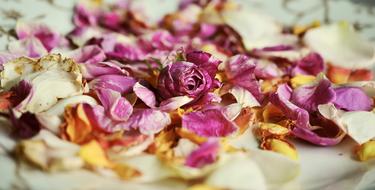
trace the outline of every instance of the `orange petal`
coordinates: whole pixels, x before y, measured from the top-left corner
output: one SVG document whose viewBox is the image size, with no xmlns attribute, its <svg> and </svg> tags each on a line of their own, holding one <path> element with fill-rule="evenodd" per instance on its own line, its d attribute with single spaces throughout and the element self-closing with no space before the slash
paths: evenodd
<svg viewBox="0 0 375 190">
<path fill-rule="evenodd" d="M 92 131 L 92 128 L 90 123 L 85 113 L 83 108 L 83 104 L 80 104 L 74 107 L 70 107 L 66 108 L 64 116 L 65 117 L 65 121 L 66 123 L 62 125 L 63 138 L 65 138 L 70 141 L 73 142 L 80 144 L 84 143 L 88 141 L 90 136 L 89 136 Z"/>
</svg>

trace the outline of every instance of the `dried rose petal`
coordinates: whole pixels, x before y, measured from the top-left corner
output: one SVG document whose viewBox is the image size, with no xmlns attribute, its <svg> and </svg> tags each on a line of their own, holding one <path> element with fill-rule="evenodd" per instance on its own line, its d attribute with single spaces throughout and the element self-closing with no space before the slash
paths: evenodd
<svg viewBox="0 0 375 190">
<path fill-rule="evenodd" d="M 201 145 L 200 147 L 189 154 L 186 159 L 185 165 L 191 167 L 197 168 L 201 168 L 216 161 L 218 154 L 220 146 L 218 142 L 215 140 L 209 140 Z"/>
<path fill-rule="evenodd" d="M 236 125 L 232 121 L 228 120 L 222 111 L 218 109 L 212 108 L 214 109 L 209 109 L 201 111 L 192 112 L 184 115 L 182 118 L 182 127 L 183 127 L 201 136 L 206 137 L 222 137 L 227 136 L 231 134 L 237 130 Z"/>
</svg>

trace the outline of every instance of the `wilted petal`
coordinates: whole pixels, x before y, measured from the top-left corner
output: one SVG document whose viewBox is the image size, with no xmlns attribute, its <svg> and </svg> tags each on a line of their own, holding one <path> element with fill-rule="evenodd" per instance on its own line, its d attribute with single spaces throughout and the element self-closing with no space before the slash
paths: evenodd
<svg viewBox="0 0 375 190">
<path fill-rule="evenodd" d="M 78 63 L 95 64 L 101 62 L 102 60 L 103 62 L 106 57 L 104 52 L 99 46 L 95 45 L 88 45 L 90 46 L 85 46 L 81 48 L 79 48 L 67 54 L 72 58 Z"/>
<path fill-rule="evenodd" d="M 314 76 L 324 71 L 324 62 L 322 57 L 317 53 L 311 53 L 299 61 L 297 61 L 296 66 L 293 70 L 293 75 L 314 75 Z"/>
<path fill-rule="evenodd" d="M 357 87 L 338 87 L 340 88 L 335 88 L 334 91 L 336 94 L 336 98 L 333 102 L 336 107 L 347 111 L 368 111 L 372 109 L 373 104 L 373 100 L 368 96 L 366 94 L 363 90 Z"/>
<path fill-rule="evenodd" d="M 120 94 L 131 92 L 136 81 L 134 78 L 122 75 L 115 75 L 109 74 L 111 75 L 103 75 L 96 78 L 89 83 L 90 89 L 97 89 L 101 88 L 106 89 L 110 89 L 122 93 Z"/>
<path fill-rule="evenodd" d="M 333 23 L 335 24 L 321 26 L 310 30 L 304 35 L 304 43 L 313 50 L 321 55 L 324 59 L 326 61 L 336 66 L 337 66 L 349 69 L 357 69 L 370 68 L 374 65 L 375 61 L 375 47 L 371 44 L 361 38 L 359 34 L 356 33 L 354 29 L 349 23 L 345 22 Z"/>
<path fill-rule="evenodd" d="M 226 62 L 225 71 L 226 74 L 228 79 L 231 84 L 239 86 L 249 91 L 258 101 L 262 101 L 263 97 L 263 95 L 261 91 L 260 86 L 254 75 L 255 68 L 256 66 L 253 60 L 249 59 L 247 56 L 243 55 L 237 55 L 232 57 Z"/>
<path fill-rule="evenodd" d="M 118 121 L 124 121 L 128 120 L 131 114 L 132 114 L 133 108 L 131 104 L 124 97 L 123 98 L 119 92 L 108 89 L 98 89 L 97 92 L 98 97 L 100 100 L 105 109 L 113 120 Z"/>
<path fill-rule="evenodd" d="M 227 136 L 231 134 L 237 130 L 236 125 L 225 116 L 222 110 L 213 108 L 214 109 L 209 109 L 201 111 L 197 111 L 186 114 L 182 117 L 182 127 L 183 127 L 191 131 L 200 136 L 207 137 L 220 137 Z"/>
<path fill-rule="evenodd" d="M 322 79 L 318 84 L 314 86 L 300 87 L 294 90 L 291 99 L 293 103 L 309 112 L 312 112 L 317 111 L 317 106 L 321 104 L 325 104 L 335 100 L 335 91 L 331 86 L 330 80 Z"/>
<path fill-rule="evenodd" d="M 132 115 L 127 122 L 121 125 L 122 128 L 127 129 L 133 128 L 134 129 L 139 129 L 139 131 L 143 134 L 149 135 L 157 133 L 161 131 L 164 127 L 168 126 L 171 122 L 171 121 L 170 117 L 168 113 L 157 110 L 151 109 L 141 109 L 137 110 L 134 110 L 133 114 Z"/>
<path fill-rule="evenodd" d="M 157 102 L 156 103 L 156 98 L 154 93 L 146 87 L 142 85 L 138 82 L 133 86 L 133 90 L 134 92 L 137 96 L 139 98 L 148 106 L 151 108 L 153 108 L 155 107 Z"/>
<path fill-rule="evenodd" d="M 197 168 L 201 168 L 216 161 L 219 152 L 220 146 L 220 144 L 215 140 L 210 140 L 200 145 L 200 147 L 189 154 L 186 159 L 185 165 L 191 167 Z"/>
<path fill-rule="evenodd" d="M 55 104 L 59 99 L 82 94 L 84 90 L 84 86 L 81 74 L 77 64 L 71 59 L 65 59 L 60 56 L 62 55 L 55 54 L 51 54 L 36 60 L 22 57 L 14 60 L 5 64 L 4 65 L 4 70 L 2 71 L 1 82 L 2 87 L 8 89 L 19 83 L 22 80 L 26 81 L 31 84 L 33 94 L 30 100 L 23 107 L 21 111 L 28 111 L 34 113 L 38 113 L 46 110 Z"/>
</svg>

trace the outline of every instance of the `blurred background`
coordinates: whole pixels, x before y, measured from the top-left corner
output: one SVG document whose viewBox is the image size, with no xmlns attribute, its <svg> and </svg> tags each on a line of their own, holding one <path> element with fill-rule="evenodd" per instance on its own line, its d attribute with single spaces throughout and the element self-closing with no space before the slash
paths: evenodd
<svg viewBox="0 0 375 190">
<path fill-rule="evenodd" d="M 364 37 L 375 43 L 375 0 L 236 0 L 246 5 L 250 6 L 252 10 L 263 12 L 272 16 L 281 22 L 288 25 L 301 24 L 307 24 L 315 21 L 319 21 L 326 23 L 345 20 L 354 24 Z M 72 13 L 72 9 L 77 0 L 0 0 L 0 51 L 5 49 L 8 41 L 12 39 L 12 29 L 15 25 L 17 19 L 21 19 L 27 21 L 42 22 L 58 30 L 62 33 L 68 33 L 72 28 L 71 17 Z M 169 2 L 178 0 L 151 0 L 154 1 L 165 1 Z M 139 1 L 152 1 L 150 0 L 136 0 Z M 112 2 L 117 0 L 104 0 Z"/>
</svg>

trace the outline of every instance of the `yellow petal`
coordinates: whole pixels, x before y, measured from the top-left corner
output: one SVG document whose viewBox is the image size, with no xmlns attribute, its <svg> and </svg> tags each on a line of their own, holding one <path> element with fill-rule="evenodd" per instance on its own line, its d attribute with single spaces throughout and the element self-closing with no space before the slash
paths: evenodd
<svg viewBox="0 0 375 190">
<path fill-rule="evenodd" d="M 142 175 L 142 173 L 138 170 L 128 165 L 124 164 L 115 164 L 113 167 L 113 171 L 115 171 L 121 179 L 128 180 Z"/>
<path fill-rule="evenodd" d="M 99 167 L 109 167 L 112 165 L 111 164 L 107 158 L 105 153 L 104 151 L 98 142 L 94 140 L 93 140 L 88 143 L 81 146 L 81 148 L 79 152 L 79 156 L 89 165 Z"/>
<path fill-rule="evenodd" d="M 222 190 L 220 189 L 215 187 L 209 186 L 211 185 L 201 184 L 196 184 L 198 185 L 194 185 L 188 188 L 188 190 Z"/>
<path fill-rule="evenodd" d="M 316 77 L 309 75 L 298 75 L 294 77 L 291 80 L 291 84 L 293 88 L 298 88 L 300 86 L 311 83 L 316 79 Z"/>
<path fill-rule="evenodd" d="M 320 21 L 313 21 L 313 22 L 307 25 L 301 26 L 302 25 L 297 25 L 293 27 L 293 34 L 298 35 L 300 35 L 304 33 L 308 30 L 312 28 L 315 28 L 320 26 Z"/>
<path fill-rule="evenodd" d="M 298 160 L 298 155 L 296 150 L 294 146 L 286 141 L 274 138 L 270 138 L 266 139 L 262 142 L 261 147 L 263 149 L 268 150 L 282 154 L 294 160 Z"/>
<path fill-rule="evenodd" d="M 375 157 L 375 140 L 371 140 L 359 146 L 356 150 L 356 154 L 359 160 L 362 161 L 366 161 L 370 159 L 374 159 Z"/>
</svg>

